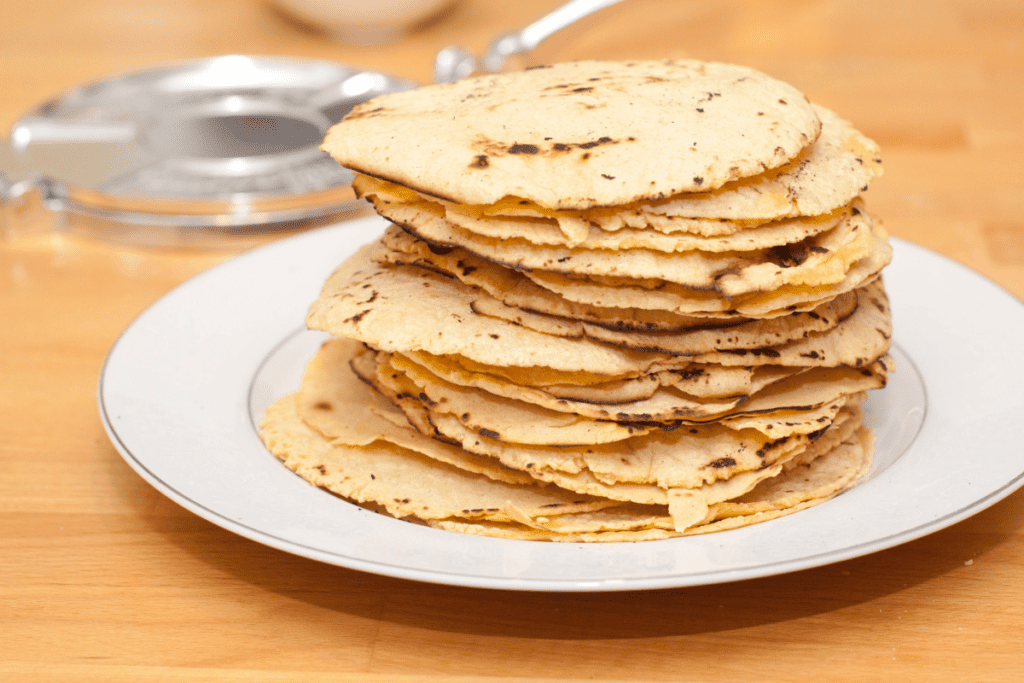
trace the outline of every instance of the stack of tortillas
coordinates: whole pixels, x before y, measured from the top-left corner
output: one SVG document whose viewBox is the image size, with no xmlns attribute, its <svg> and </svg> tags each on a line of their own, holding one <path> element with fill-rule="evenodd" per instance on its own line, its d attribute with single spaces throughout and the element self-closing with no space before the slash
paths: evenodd
<svg viewBox="0 0 1024 683">
<path fill-rule="evenodd" d="M 334 336 L 309 363 L 300 391 L 277 402 L 266 414 L 261 433 L 270 450 L 303 477 L 356 503 L 438 528 L 512 538 L 578 541 L 643 540 L 729 529 L 784 515 L 827 500 L 853 485 L 871 464 L 872 436 L 860 421 L 865 391 L 882 387 L 890 370 L 890 310 L 879 274 L 891 256 L 885 229 L 864 210 L 858 195 L 881 170 L 877 147 L 844 121 L 785 84 L 748 68 L 691 61 L 579 62 L 478 78 L 380 97 L 358 107 L 328 134 L 323 148 L 357 173 L 356 190 L 393 223 L 380 240 L 362 249 L 331 276 L 307 317 L 308 326 Z"/>
</svg>

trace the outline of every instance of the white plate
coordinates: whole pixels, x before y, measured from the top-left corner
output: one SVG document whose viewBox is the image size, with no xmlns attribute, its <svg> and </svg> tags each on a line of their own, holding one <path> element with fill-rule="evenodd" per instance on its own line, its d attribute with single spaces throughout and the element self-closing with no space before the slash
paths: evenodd
<svg viewBox="0 0 1024 683">
<path fill-rule="evenodd" d="M 759 525 L 703 536 L 650 542 L 615 544 L 559 544 L 472 537 L 405 523 L 352 505 L 296 477 L 264 449 L 254 426 L 271 400 L 297 388 L 302 368 L 324 336 L 303 330 L 303 317 L 329 272 L 360 245 L 378 236 L 385 223 L 372 217 L 300 235 L 235 258 L 181 285 L 144 312 L 115 343 L 103 368 L 98 390 L 101 415 L 109 436 L 127 462 L 158 490 L 194 513 L 237 534 L 298 555 L 359 570 L 421 581 L 503 589 L 579 591 L 646 589 L 715 583 L 777 574 L 848 559 L 909 541 L 957 522 L 1004 498 L 1024 483 L 1024 453 L 1019 436 L 1019 420 L 1024 411 L 1024 305 L 969 269 L 917 246 L 894 239 L 895 257 L 885 276 L 894 311 L 896 372 L 886 390 L 872 392 L 866 417 L 877 436 L 875 464 L 862 484 L 823 505 Z"/>
</svg>

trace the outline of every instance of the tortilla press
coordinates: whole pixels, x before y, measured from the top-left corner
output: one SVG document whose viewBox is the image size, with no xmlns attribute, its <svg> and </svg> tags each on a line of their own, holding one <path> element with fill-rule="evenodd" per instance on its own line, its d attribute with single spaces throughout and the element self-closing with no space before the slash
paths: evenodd
<svg viewBox="0 0 1024 683">
<path fill-rule="evenodd" d="M 122 244 L 145 246 L 238 246 L 241 238 L 255 238 L 334 222 L 362 208 L 350 188 L 352 174 L 318 149 L 327 130 L 353 107 L 377 95 L 413 89 L 416 82 L 326 61 L 254 56 L 230 55 L 208 59 L 180 62 L 115 76 L 68 90 L 27 113 L 13 126 L 8 139 L 0 142 L 0 234 L 7 239 L 48 230 L 83 233 Z M 517 32 L 498 38 L 481 60 L 458 46 L 441 50 L 435 61 L 435 82 L 450 82 L 479 72 L 509 69 L 511 58 L 532 50 L 550 35 L 619 0 L 574 0 Z"/>
</svg>

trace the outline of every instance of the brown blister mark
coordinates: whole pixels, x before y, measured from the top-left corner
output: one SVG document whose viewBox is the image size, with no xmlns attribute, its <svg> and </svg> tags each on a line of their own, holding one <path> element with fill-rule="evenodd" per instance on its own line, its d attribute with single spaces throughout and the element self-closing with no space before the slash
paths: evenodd
<svg viewBox="0 0 1024 683">
<path fill-rule="evenodd" d="M 718 469 L 735 466 L 737 462 L 734 458 L 730 457 L 724 457 L 709 463 L 710 468 Z"/>
<path fill-rule="evenodd" d="M 787 268 L 798 266 L 805 262 L 809 255 L 811 250 L 805 243 L 797 243 L 796 244 L 782 245 L 770 248 L 772 262 L 781 267 Z"/>
<path fill-rule="evenodd" d="M 357 324 L 368 314 L 373 310 L 371 309 L 367 309 L 351 317 L 343 322 Z"/>
<path fill-rule="evenodd" d="M 539 149 L 536 145 L 527 143 L 516 143 L 507 149 L 509 154 L 526 154 L 533 155 L 539 153 Z"/>
<path fill-rule="evenodd" d="M 552 145 L 552 151 L 563 152 L 570 151 L 574 148 L 585 150 L 589 150 L 602 145 L 613 144 L 618 144 L 619 141 L 606 136 L 600 138 L 580 143 L 573 143 L 559 142 Z M 629 138 L 630 141 L 635 141 L 635 138 Z M 589 155 L 584 155 L 583 159 L 589 157 Z"/>
<path fill-rule="evenodd" d="M 328 411 L 333 410 L 333 406 L 328 402 L 322 401 L 313 405 L 314 410 Z"/>
<path fill-rule="evenodd" d="M 601 174 L 601 178 L 602 177 L 609 180 L 614 180 L 615 178 L 616 177 L 611 175 L 605 174 Z"/>
<path fill-rule="evenodd" d="M 499 439 L 500 435 L 498 432 L 484 428 L 481 428 L 477 430 L 479 434 L 488 438 L 495 439 Z"/>
<path fill-rule="evenodd" d="M 774 349 L 767 347 L 760 347 L 762 348 L 748 349 L 723 349 L 719 351 L 733 355 L 745 355 L 750 354 L 756 357 L 765 356 L 765 357 L 776 358 L 781 356 L 780 352 Z"/>
<path fill-rule="evenodd" d="M 704 181 L 703 177 L 700 176 L 696 176 L 692 178 L 693 182 L 696 186 L 700 186 L 702 185 Z"/>
<path fill-rule="evenodd" d="M 829 428 L 829 425 L 821 429 L 811 432 L 807 436 L 810 441 L 814 441 L 821 437 Z M 825 418 L 826 422 L 829 418 Z"/>
<path fill-rule="evenodd" d="M 447 246 L 435 243 L 426 242 L 428 249 L 434 254 L 443 256 L 448 254 L 454 251 L 454 247 Z"/>
<path fill-rule="evenodd" d="M 315 469 L 319 471 L 321 475 L 326 475 L 327 471 L 325 466 L 323 464 L 315 466 Z"/>
<path fill-rule="evenodd" d="M 761 449 L 756 452 L 757 456 L 762 458 L 766 456 L 767 452 L 775 448 L 786 441 L 785 437 L 777 440 L 768 442 L 763 445 Z"/>
<path fill-rule="evenodd" d="M 471 168 L 487 168 L 489 165 L 489 161 L 487 155 L 482 154 L 476 156 L 473 161 L 470 165 Z"/>
</svg>

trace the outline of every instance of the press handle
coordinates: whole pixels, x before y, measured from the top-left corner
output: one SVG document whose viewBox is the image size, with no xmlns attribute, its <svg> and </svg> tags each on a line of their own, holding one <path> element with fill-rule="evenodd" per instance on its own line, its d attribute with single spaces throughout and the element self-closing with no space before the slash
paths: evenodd
<svg viewBox="0 0 1024 683">
<path fill-rule="evenodd" d="M 9 241 L 49 232 L 54 229 L 54 220 L 52 211 L 60 209 L 60 194 L 55 184 L 44 175 L 27 171 L 22 164 L 9 139 L 0 138 L 0 240 Z"/>
<path fill-rule="evenodd" d="M 454 82 L 480 71 L 496 73 L 505 69 L 510 57 L 527 53 L 535 49 L 545 40 L 591 14 L 619 3 L 623 0 L 572 0 L 518 31 L 502 35 L 492 42 L 486 54 L 480 59 L 462 47 L 450 46 L 439 52 L 435 60 L 434 80 L 438 83 Z"/>
</svg>

